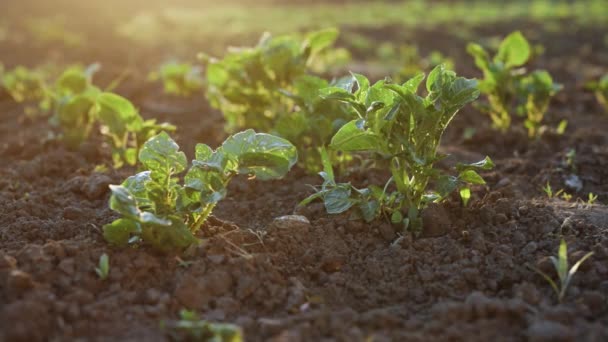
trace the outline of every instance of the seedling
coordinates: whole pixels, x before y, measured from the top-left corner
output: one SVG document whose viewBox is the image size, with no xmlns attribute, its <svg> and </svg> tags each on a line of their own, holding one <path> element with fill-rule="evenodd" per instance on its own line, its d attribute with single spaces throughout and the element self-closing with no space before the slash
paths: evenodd
<svg viewBox="0 0 608 342">
<path fill-rule="evenodd" d="M 111 185 L 110 208 L 123 217 L 103 227 L 105 239 L 111 244 L 122 246 L 143 241 L 159 251 L 183 250 L 199 241 L 195 235 L 207 219 L 218 202 L 226 196 L 228 183 L 235 175 L 244 175 L 262 180 L 278 179 L 283 177 L 297 161 L 297 153 L 295 147 L 286 140 L 269 134 L 256 133 L 251 129 L 228 137 L 221 146 L 214 151 L 209 146 L 202 144 L 196 145 L 195 157 L 181 184 L 178 175 L 188 167 L 185 154 L 179 150 L 179 146 L 164 132 L 153 137 L 144 144 L 139 154 L 139 160 L 145 171 L 139 173 L 126 179 L 121 185 Z"/>
<path fill-rule="evenodd" d="M 587 88 L 593 91 L 598 102 L 602 105 L 606 112 L 608 112 L 608 73 L 602 77 L 596 82 L 591 82 L 587 84 Z"/>
<path fill-rule="evenodd" d="M 336 183 L 329 159 L 324 155 L 324 172 L 320 173 L 324 182 L 317 192 L 302 202 L 303 205 L 317 198 L 323 199 L 328 213 L 341 213 L 354 206 L 358 209 L 358 216 L 370 221 L 381 215 L 386 215 L 394 223 L 401 223 L 412 231 L 419 232 L 422 227 L 422 221 L 419 212 L 429 203 L 441 201 L 455 190 L 486 183 L 476 171 L 492 169 L 493 163 L 488 157 L 477 163 L 455 165 L 456 177 L 434 167 L 434 163 L 444 157 L 437 152 L 442 134 L 456 113 L 466 104 L 474 100 L 479 94 L 476 81 L 458 77 L 452 72 L 439 65 L 430 73 L 426 83 L 428 94 L 425 98 L 417 95 L 417 90 L 424 78 L 423 73 L 401 85 L 380 81 L 371 86 L 367 78 L 361 75 L 354 75 L 351 88 L 332 87 L 324 90 L 325 97 L 346 103 L 355 111 L 359 118 L 346 123 L 333 137 L 329 148 L 335 151 L 364 152 L 374 157 L 376 164 L 391 171 L 392 177 L 381 187 L 373 185 L 365 189 L 354 188 L 348 183 Z M 467 202 L 471 192 L 462 190 L 463 201 Z M 389 191 L 392 185 L 397 191 Z"/>
<path fill-rule="evenodd" d="M 543 70 L 538 70 L 526 75 L 526 71 L 523 67 L 529 60 L 531 56 L 530 44 L 520 32 L 516 31 L 507 36 L 501 43 L 495 56 L 491 59 L 485 49 L 478 44 L 470 43 L 467 47 L 467 51 L 474 57 L 476 66 L 483 72 L 484 78 L 479 84 L 480 91 L 487 96 L 488 105 L 478 107 L 490 116 L 494 127 L 505 133 L 511 125 L 513 111 L 527 117 L 524 124 L 528 131 L 530 137 L 537 137 L 541 132 L 541 124 L 551 99 L 563 86 L 554 83 L 549 73 Z"/>
<path fill-rule="evenodd" d="M 220 323 L 215 323 L 201 320 L 196 312 L 184 309 L 180 310 L 180 319 L 176 322 L 162 322 L 161 326 L 164 328 L 168 328 L 174 333 L 178 333 L 183 332 L 187 334 L 189 338 L 195 341 L 212 342 L 243 342 L 243 334 L 241 328 L 234 324 Z"/>
<path fill-rule="evenodd" d="M 100 257 L 98 266 L 95 270 L 95 271 L 101 280 L 105 280 L 108 277 L 110 269 L 109 258 L 107 254 L 103 253 Z"/>
<path fill-rule="evenodd" d="M 598 195 L 591 193 L 589 193 L 588 196 L 587 204 L 590 205 L 594 205 L 598 198 Z"/>
<path fill-rule="evenodd" d="M 539 274 L 548 282 L 555 292 L 560 303 L 562 302 L 566 294 L 569 285 L 575 273 L 583 262 L 593 255 L 593 252 L 587 253 L 570 268 L 569 269 L 567 250 L 567 245 L 563 237 L 561 240 L 557 257 L 551 256 L 550 258 L 552 262 L 559 279 L 558 284 L 548 275 L 539 269 L 532 267 Z"/>
<path fill-rule="evenodd" d="M 544 191 L 548 198 L 552 199 L 557 197 L 564 192 L 564 191 L 565 190 L 561 189 L 554 193 L 554 192 L 548 180 L 546 184 L 542 189 Z"/>
<path fill-rule="evenodd" d="M 307 34 L 303 39 L 293 36 L 272 37 L 265 34 L 256 47 L 229 50 L 228 54 L 220 60 L 202 56 L 207 65 L 208 97 L 212 106 L 222 111 L 226 120 L 226 130 L 230 132 L 247 127 L 277 135 L 289 140 L 298 147 L 300 164 L 310 171 L 317 171 L 320 164 L 319 148 L 326 145 L 339 127 L 352 118 L 350 113 L 344 111 L 341 104 L 321 98 L 318 90 L 339 84 L 341 79 L 331 83 L 310 74 L 310 68 L 320 57 L 325 55 L 338 37 L 338 31 L 333 28 Z"/>
<path fill-rule="evenodd" d="M 201 90 L 205 83 L 202 73 L 202 69 L 189 63 L 168 62 L 160 66 L 159 70 L 151 73 L 149 76 L 149 80 L 155 81 L 159 80 L 163 82 L 164 89 L 165 93 L 175 95 L 187 97 Z"/>
</svg>

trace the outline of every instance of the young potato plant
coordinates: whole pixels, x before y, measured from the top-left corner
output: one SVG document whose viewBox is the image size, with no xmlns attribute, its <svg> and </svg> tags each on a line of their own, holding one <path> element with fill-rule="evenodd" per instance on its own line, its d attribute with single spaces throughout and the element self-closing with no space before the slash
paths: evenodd
<svg viewBox="0 0 608 342">
<path fill-rule="evenodd" d="M 201 68 L 188 63 L 168 62 L 160 66 L 159 70 L 151 73 L 149 77 L 150 80 L 155 81 L 160 80 L 163 84 L 165 93 L 180 96 L 187 97 L 201 90 L 205 83 Z"/>
<path fill-rule="evenodd" d="M 48 107 L 47 94 L 45 90 L 45 84 L 47 75 L 40 69 L 30 69 L 23 66 L 18 66 L 11 70 L 4 70 L 4 68 L 0 68 L 0 82 L 2 86 L 13 99 L 14 101 L 19 103 L 28 102 L 38 102 L 39 109 L 43 110 Z"/>
<path fill-rule="evenodd" d="M 371 155 L 379 166 L 389 169 L 392 176 L 384 185 L 358 189 L 347 183 L 336 183 L 330 163 L 325 155 L 324 171 L 319 174 L 325 179 L 318 192 L 303 201 L 303 205 L 317 198 L 322 198 L 329 213 L 341 213 L 352 207 L 357 208 L 358 216 L 370 221 L 382 215 L 389 217 L 393 223 L 402 223 L 406 229 L 417 232 L 422 228 L 421 210 L 429 203 L 440 201 L 457 189 L 468 189 L 468 185 L 485 184 L 483 179 L 476 171 L 492 169 L 493 164 L 489 157 L 475 164 L 456 164 L 454 176 L 437 168 L 433 164 L 444 157 L 437 152 L 442 135 L 455 114 L 466 104 L 476 99 L 479 94 L 476 81 L 459 77 L 454 72 L 446 70 L 442 65 L 433 69 L 426 81 L 427 97 L 417 96 L 417 91 L 424 78 L 423 73 L 400 85 L 381 80 L 373 85 L 363 75 L 354 75 L 355 92 L 338 87 L 324 89 L 325 98 L 337 100 L 348 104 L 356 111 L 358 118 L 347 123 L 332 137 L 329 148 L 336 151 L 363 152 Z M 468 200 L 466 191 L 460 191 L 464 201 Z"/>
<path fill-rule="evenodd" d="M 144 142 L 161 131 L 174 131 L 175 127 L 165 123 L 157 124 L 155 120 L 144 120 L 130 101 L 116 94 L 104 91 L 93 85 L 92 77 L 98 66 L 94 65 L 88 68 L 72 67 L 67 69 L 57 80 L 49 92 L 52 95 L 54 114 L 50 121 L 61 129 L 63 139 L 69 147 L 76 148 L 89 137 L 93 129 L 99 127 L 100 131 L 106 138 L 112 149 L 112 157 L 115 169 L 126 165 L 136 165 L 139 148 Z"/>
<path fill-rule="evenodd" d="M 488 104 L 478 107 L 489 115 L 495 128 L 505 132 L 510 128 L 513 112 L 526 117 L 525 124 L 530 137 L 537 137 L 541 131 L 541 124 L 551 99 L 563 86 L 554 83 L 548 72 L 540 70 L 527 74 L 524 65 L 531 59 L 531 48 L 529 43 L 519 31 L 515 31 L 506 37 L 501 43 L 495 56 L 491 58 L 486 50 L 478 44 L 471 43 L 467 46 L 467 50 L 474 58 L 476 66 L 483 72 L 484 78 L 479 84 L 480 91 L 487 96 Z"/>
<path fill-rule="evenodd" d="M 179 146 L 164 132 L 153 137 L 146 142 L 139 153 L 139 160 L 145 170 L 128 178 L 120 185 L 110 185 L 112 193 L 109 204 L 110 208 L 123 216 L 119 219 L 103 227 L 105 239 L 112 244 L 122 246 L 135 243 L 143 242 L 160 251 L 179 251 L 199 242 L 195 235 L 207 219 L 218 202 L 226 196 L 228 183 L 235 175 L 245 175 L 262 180 L 278 179 L 283 177 L 297 161 L 297 153 L 295 147 L 286 140 L 272 135 L 247 130 L 228 137 L 220 147 L 215 150 L 204 144 L 197 144 L 193 162 L 180 183 L 179 174 L 187 169 L 188 165 L 185 154 L 179 150 Z"/>
<path fill-rule="evenodd" d="M 292 36 L 273 37 L 265 34 L 256 47 L 233 49 L 221 60 L 206 58 L 207 70 L 208 96 L 212 106 L 222 111 L 227 123 L 226 129 L 230 132 L 243 128 L 250 128 L 282 136 L 298 146 L 301 164 L 308 169 L 316 170 L 320 163 L 319 148 L 328 142 L 332 135 L 345 122 L 350 119 L 350 114 L 343 110 L 340 104 L 332 103 L 319 98 L 318 90 L 330 86 L 324 79 L 310 75 L 310 66 L 321 56 L 325 55 L 337 38 L 339 32 L 333 28 L 308 34 L 302 39 Z"/>
</svg>

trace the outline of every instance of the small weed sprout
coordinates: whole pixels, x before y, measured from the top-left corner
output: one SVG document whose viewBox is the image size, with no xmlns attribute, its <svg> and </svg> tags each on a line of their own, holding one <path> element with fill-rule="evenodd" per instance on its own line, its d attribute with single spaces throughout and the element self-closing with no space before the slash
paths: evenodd
<svg viewBox="0 0 608 342">
<path fill-rule="evenodd" d="M 172 334 L 180 333 L 181 332 L 186 333 L 190 339 L 194 341 L 211 342 L 243 342 L 243 334 L 241 328 L 233 324 L 208 322 L 200 319 L 197 313 L 193 311 L 183 309 L 180 312 L 180 319 L 175 322 L 162 322 L 161 327 L 169 329 Z"/>
<path fill-rule="evenodd" d="M 587 88 L 593 91 L 598 102 L 602 105 L 606 112 L 608 112 L 608 73 L 601 78 L 597 81 L 591 82 L 587 84 Z"/>
<path fill-rule="evenodd" d="M 105 253 L 104 253 L 100 256 L 98 266 L 95 270 L 95 271 L 101 280 L 105 280 L 108 276 L 110 271 L 109 256 Z"/>
<path fill-rule="evenodd" d="M 589 205 L 594 205 L 598 198 L 598 195 L 595 194 L 591 192 L 591 193 L 588 194 L 588 198 L 587 203 Z"/>
<path fill-rule="evenodd" d="M 555 282 L 551 277 L 539 269 L 532 267 L 532 269 L 538 273 L 548 282 L 555 292 L 560 303 L 562 302 L 566 294 L 569 285 L 574 275 L 583 262 L 593 255 L 593 252 L 587 253 L 570 268 L 569 269 L 567 250 L 567 245 L 563 237 L 561 240 L 557 257 L 553 256 L 550 257 L 560 282 Z"/>
</svg>

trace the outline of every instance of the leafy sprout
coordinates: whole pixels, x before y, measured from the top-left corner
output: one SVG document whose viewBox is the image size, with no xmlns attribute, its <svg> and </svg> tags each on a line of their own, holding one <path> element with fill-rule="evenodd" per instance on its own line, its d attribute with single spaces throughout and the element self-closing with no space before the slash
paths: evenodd
<svg viewBox="0 0 608 342">
<path fill-rule="evenodd" d="M 602 105 L 606 112 L 608 112 L 608 74 L 606 74 L 597 81 L 595 82 L 590 82 L 585 86 L 589 89 L 593 91 L 598 102 Z"/>
<path fill-rule="evenodd" d="M 583 262 L 593 255 L 593 251 L 586 254 L 575 263 L 570 269 L 568 259 L 567 245 L 563 237 L 561 240 L 557 257 L 551 255 L 550 259 L 558 276 L 558 282 L 554 281 L 549 275 L 539 269 L 532 267 L 539 274 L 548 282 L 555 292 L 560 303 L 562 302 L 574 275 Z"/>
<path fill-rule="evenodd" d="M 227 196 L 227 185 L 234 176 L 245 175 L 262 180 L 281 179 L 297 161 L 297 153 L 295 147 L 285 139 L 249 130 L 228 137 L 221 146 L 215 150 L 204 144 L 197 144 L 193 163 L 185 174 L 181 183 L 178 175 L 186 170 L 188 166 L 185 154 L 179 150 L 179 146 L 167 134 L 163 132 L 149 139 L 139 153 L 139 160 L 145 170 L 127 178 L 121 185 L 110 185 L 112 194 L 109 204 L 110 208 L 123 216 L 104 227 L 104 237 L 111 244 L 122 246 L 140 242 L 144 242 L 161 251 L 180 251 L 199 242 L 195 235 L 207 219 L 218 202 Z"/>
<path fill-rule="evenodd" d="M 100 256 L 98 266 L 95 270 L 95 271 L 101 280 L 105 280 L 108 277 L 110 269 L 109 259 L 108 254 L 104 253 Z"/>
</svg>

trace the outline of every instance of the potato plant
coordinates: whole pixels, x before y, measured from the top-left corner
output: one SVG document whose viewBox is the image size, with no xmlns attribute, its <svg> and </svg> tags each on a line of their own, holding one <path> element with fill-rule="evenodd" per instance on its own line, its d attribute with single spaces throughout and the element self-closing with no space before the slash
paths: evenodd
<svg viewBox="0 0 608 342">
<path fill-rule="evenodd" d="M 98 67 L 94 65 L 85 69 L 78 67 L 72 67 L 63 72 L 53 86 L 49 87 L 48 92 L 52 98 L 53 116 L 50 122 L 61 129 L 61 137 L 69 147 L 76 148 L 89 137 L 94 128 L 98 128 L 105 137 L 112 150 L 113 167 L 118 168 L 124 165 L 136 165 L 139 148 L 144 142 L 161 131 L 174 131 L 175 127 L 166 123 L 158 124 L 155 119 L 144 120 L 130 101 L 119 95 L 110 92 L 106 92 L 93 85 L 92 76 Z"/>
<path fill-rule="evenodd" d="M 494 163 L 488 158 L 473 164 L 457 164 L 453 175 L 435 167 L 435 162 L 445 157 L 438 153 L 439 144 L 443 133 L 456 113 L 466 104 L 476 99 L 479 94 L 476 81 L 456 76 L 454 72 L 446 70 L 442 65 L 433 69 L 426 81 L 427 97 L 418 96 L 418 89 L 424 78 L 423 73 L 400 85 L 381 80 L 371 86 L 367 78 L 361 75 L 354 75 L 352 91 L 337 87 L 324 89 L 325 97 L 346 103 L 354 109 L 359 117 L 343 125 L 332 138 L 329 146 L 330 150 L 364 153 L 369 156 L 380 166 L 389 170 L 392 175 L 384 185 L 372 185 L 364 189 L 358 189 L 347 183 L 336 183 L 331 166 L 326 155 L 322 175 L 324 182 L 315 193 L 300 204 L 306 204 L 317 198 L 323 199 L 328 213 L 341 213 L 352 207 L 356 208 L 357 215 L 369 222 L 382 215 L 416 233 L 422 229 L 421 211 L 428 203 L 440 201 L 457 189 L 468 189 L 469 185 L 486 184 L 477 171 L 491 169 Z"/>
<path fill-rule="evenodd" d="M 157 71 L 150 73 L 149 78 L 150 80 L 155 81 L 159 80 L 162 81 L 165 93 L 168 94 L 187 97 L 201 90 L 206 82 L 202 74 L 202 70 L 199 66 L 195 66 L 189 63 L 167 62 L 159 67 Z"/>
<path fill-rule="evenodd" d="M 297 150 L 288 140 L 267 134 L 247 130 L 228 137 L 216 151 L 204 144 L 197 144 L 195 154 L 195 158 L 181 181 L 178 175 L 188 167 L 185 154 L 179 150 L 179 146 L 164 132 L 153 137 L 146 142 L 139 153 L 139 159 L 145 171 L 140 172 L 126 179 L 122 184 L 109 186 L 112 192 L 109 204 L 110 208 L 119 213 L 122 217 L 104 226 L 104 237 L 111 244 L 122 246 L 135 243 L 143 242 L 160 251 L 179 251 L 199 242 L 195 235 L 207 219 L 218 202 L 226 196 L 228 183 L 234 176 L 245 175 L 262 180 L 278 179 L 284 176 L 297 161 Z"/>
<path fill-rule="evenodd" d="M 207 71 L 208 97 L 212 106 L 222 111 L 227 123 L 226 129 L 230 132 L 243 128 L 253 128 L 260 131 L 269 132 L 288 139 L 298 147 L 301 165 L 310 170 L 315 170 L 320 163 L 319 148 L 325 145 L 340 126 L 350 118 L 349 113 L 339 104 L 326 101 L 319 97 L 318 90 L 330 86 L 328 82 L 310 74 L 309 69 L 321 56 L 325 55 L 339 35 L 336 29 L 329 29 L 308 34 L 302 39 L 292 36 L 271 37 L 265 34 L 256 47 L 230 50 L 221 60 L 207 58 Z"/>
<path fill-rule="evenodd" d="M 47 75 L 39 69 L 32 69 L 22 66 L 18 66 L 11 70 L 4 70 L 4 67 L 0 68 L 0 82 L 3 87 L 12 98 L 16 102 L 20 103 L 25 102 L 40 102 L 40 107 L 44 107 L 46 95 L 45 88 L 45 84 Z"/>
<path fill-rule="evenodd" d="M 495 56 L 491 58 L 486 50 L 478 44 L 471 43 L 467 46 L 467 50 L 474 58 L 476 66 L 483 72 L 484 78 L 479 84 L 480 91 L 487 96 L 487 104 L 478 107 L 489 115 L 495 128 L 505 132 L 510 128 L 513 113 L 518 113 L 526 117 L 524 124 L 528 131 L 530 137 L 537 137 L 540 132 L 541 123 L 547 110 L 551 99 L 563 86 L 554 83 L 548 72 L 540 70 L 527 74 L 524 66 L 529 60 L 531 56 L 531 48 L 529 43 L 519 31 L 515 31 L 506 37 L 501 43 Z"/>
</svg>

